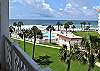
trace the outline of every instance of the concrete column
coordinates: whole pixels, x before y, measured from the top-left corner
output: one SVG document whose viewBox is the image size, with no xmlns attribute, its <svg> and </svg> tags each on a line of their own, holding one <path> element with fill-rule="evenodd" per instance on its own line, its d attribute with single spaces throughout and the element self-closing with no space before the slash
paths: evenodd
<svg viewBox="0 0 100 71">
<path fill-rule="evenodd" d="M 98 15 L 98 32 L 100 35 L 100 12 Z"/>
<path fill-rule="evenodd" d="M 9 32 L 8 27 L 9 23 L 8 25 L 9 21 L 9 0 L 0 0 L 0 37 L 2 37 L 2 35 L 9 36 L 8 30 Z"/>
<path fill-rule="evenodd" d="M 100 8 L 97 8 L 96 10 L 98 13 L 98 32 L 100 35 Z"/>
<path fill-rule="evenodd" d="M 6 46 L 4 45 L 4 40 L 2 36 L 5 35 L 7 37 L 9 36 L 9 28 L 8 27 L 9 27 L 9 24 L 8 23 L 9 23 L 9 0 L 0 0 L 0 64 L 2 69 L 3 68 L 1 71 L 4 71 L 4 66 L 6 65 L 4 64 L 5 62 L 4 62 L 4 57 L 6 56 L 4 55 L 5 53 L 4 53 L 4 47 Z M 4 62 L 4 63 L 3 62 Z"/>
</svg>

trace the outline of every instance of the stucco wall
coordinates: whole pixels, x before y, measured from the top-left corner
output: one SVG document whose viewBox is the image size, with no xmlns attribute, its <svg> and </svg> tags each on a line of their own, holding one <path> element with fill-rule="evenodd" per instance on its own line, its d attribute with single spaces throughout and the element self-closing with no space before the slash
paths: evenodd
<svg viewBox="0 0 100 71">
<path fill-rule="evenodd" d="M 0 0 L 0 5 L 1 3 L 0 8 L 0 14 L 1 12 L 0 17 L 1 17 L 0 20 L 0 36 L 4 35 L 8 36 L 8 27 L 9 23 L 8 25 L 9 21 L 9 0 Z"/>
<path fill-rule="evenodd" d="M 1 64 L 3 60 L 1 56 L 1 55 L 3 52 L 2 48 L 4 48 L 4 44 L 3 46 L 4 42 L 3 44 L 2 40 L 3 42 L 2 37 L 3 35 L 8 36 L 9 36 L 9 34 L 8 30 L 9 32 L 8 27 L 9 23 L 8 25 L 9 21 L 9 0 L 0 0 L 0 64 Z"/>
<path fill-rule="evenodd" d="M 98 15 L 98 32 L 100 35 L 100 12 Z"/>
</svg>

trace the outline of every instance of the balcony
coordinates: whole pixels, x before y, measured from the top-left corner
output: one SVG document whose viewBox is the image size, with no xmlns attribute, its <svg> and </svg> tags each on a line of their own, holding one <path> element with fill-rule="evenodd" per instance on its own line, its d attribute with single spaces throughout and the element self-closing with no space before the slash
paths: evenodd
<svg viewBox="0 0 100 71">
<path fill-rule="evenodd" d="M 9 21 L 9 0 L 0 0 L 0 71 L 51 71 L 46 68 L 42 69 L 39 65 L 26 54 L 18 45 L 13 42 L 12 42 L 8 39 L 9 37 L 9 29 L 8 31 L 9 27 L 9 23 L 8 25 Z"/>
<path fill-rule="evenodd" d="M 4 36 L 2 37 L 3 39 L 2 43 L 3 47 L 1 57 L 2 58 L 1 69 L 0 70 L 3 71 L 46 71 L 42 69 L 41 70 L 40 66 L 31 59 L 30 58 L 18 45 L 14 44 L 14 42 L 12 42 L 6 37 Z"/>
</svg>

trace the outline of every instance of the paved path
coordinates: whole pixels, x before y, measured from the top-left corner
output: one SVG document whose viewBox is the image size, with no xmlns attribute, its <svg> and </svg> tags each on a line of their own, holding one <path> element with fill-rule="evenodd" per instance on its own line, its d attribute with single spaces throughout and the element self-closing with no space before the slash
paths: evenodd
<svg viewBox="0 0 100 71">
<path fill-rule="evenodd" d="M 50 46 L 50 45 L 38 44 L 36 42 L 36 45 L 44 46 L 53 48 L 60 49 L 60 47 Z M 14 39 L 22 41 L 24 41 L 23 39 L 13 38 Z M 27 42 L 33 44 L 33 42 L 29 41 L 25 41 Z"/>
<path fill-rule="evenodd" d="M 60 49 L 60 47 L 51 46 L 47 45 L 39 44 L 35 44 L 37 45 L 49 47 L 53 48 Z M 99 67 L 100 67 L 100 63 L 98 62 L 96 62 L 95 65 Z M 23 39 L 13 38 L 14 39 L 24 41 Z M 27 41 L 26 42 L 33 44 L 33 42 Z"/>
<path fill-rule="evenodd" d="M 100 67 L 100 63 L 98 62 L 96 62 L 95 65 L 99 67 Z"/>
<path fill-rule="evenodd" d="M 60 49 L 60 47 L 58 47 L 47 45 L 39 44 L 35 44 L 37 45 L 49 47 L 53 48 Z"/>
</svg>

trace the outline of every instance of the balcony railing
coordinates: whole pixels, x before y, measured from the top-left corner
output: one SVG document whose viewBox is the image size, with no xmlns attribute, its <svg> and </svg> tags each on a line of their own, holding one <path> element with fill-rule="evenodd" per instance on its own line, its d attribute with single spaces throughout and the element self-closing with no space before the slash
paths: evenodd
<svg viewBox="0 0 100 71">
<path fill-rule="evenodd" d="M 2 51 L 3 53 L 2 54 L 3 62 L 4 64 L 2 68 L 1 66 L 1 71 L 43 71 L 38 64 L 27 55 L 19 46 L 11 42 L 7 37 L 3 36 L 3 41 L 4 39 L 3 44 L 4 46 Z"/>
</svg>

